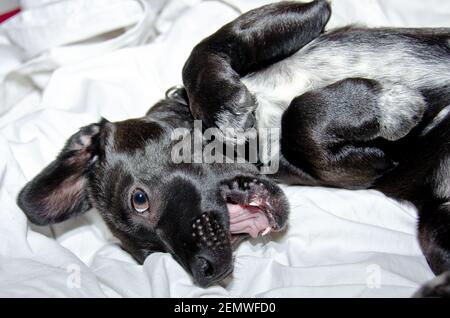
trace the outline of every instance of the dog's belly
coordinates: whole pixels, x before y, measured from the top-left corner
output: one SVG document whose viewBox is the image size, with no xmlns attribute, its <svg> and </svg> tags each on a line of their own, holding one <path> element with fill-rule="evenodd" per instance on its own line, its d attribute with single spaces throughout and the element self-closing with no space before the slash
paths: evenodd
<svg viewBox="0 0 450 318">
<path fill-rule="evenodd" d="M 270 128 L 280 128 L 282 114 L 294 98 L 308 91 L 321 88 L 344 79 L 359 77 L 377 80 L 383 83 L 401 84 L 411 89 L 420 91 L 433 90 L 445 87 L 450 83 L 450 48 L 448 39 L 440 44 L 431 45 L 423 39 L 404 36 L 401 30 L 391 30 L 387 31 L 363 29 L 350 29 L 342 30 L 338 29 L 322 36 L 309 44 L 293 55 L 260 71 L 245 76 L 242 80 L 257 101 L 256 117 L 258 130 Z M 398 111 L 392 108 L 395 104 L 390 103 L 385 112 L 392 113 Z M 272 149 L 278 149 L 278 145 L 274 144 Z M 267 145 L 262 145 L 263 149 L 267 149 Z M 450 28 L 447 36 L 450 38 Z M 408 98 L 406 93 L 404 99 Z"/>
</svg>

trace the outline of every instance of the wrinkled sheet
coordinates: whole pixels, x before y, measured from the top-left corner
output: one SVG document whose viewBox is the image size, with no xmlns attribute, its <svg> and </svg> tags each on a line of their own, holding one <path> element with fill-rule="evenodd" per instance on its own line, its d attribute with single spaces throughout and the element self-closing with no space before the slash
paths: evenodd
<svg viewBox="0 0 450 318">
<path fill-rule="evenodd" d="M 14 21 L 0 27 L 0 297 L 34 296 L 41 297 L 230 297 L 234 296 L 259 297 L 408 297 L 422 284 L 433 276 L 419 248 L 416 238 L 416 212 L 414 208 L 396 202 L 375 191 L 348 191 L 336 189 L 292 186 L 283 188 L 288 196 L 292 211 L 288 230 L 282 234 L 275 234 L 243 243 L 236 252 L 235 270 L 232 276 L 221 284 L 205 289 L 195 286 L 189 276 L 168 254 L 156 253 L 149 256 L 143 265 L 139 265 L 123 250 L 94 210 L 72 220 L 49 227 L 37 227 L 29 224 L 14 201 L 20 188 L 55 157 L 67 138 L 83 125 L 98 121 L 101 116 L 113 121 L 142 116 L 150 106 L 163 96 L 166 89 L 181 82 L 181 68 L 192 47 L 201 39 L 245 11 L 270 1 L 252 0 L 205 1 L 195 0 L 86 0 L 66 1 L 28 0 L 22 3 L 25 10 Z M 329 26 L 358 23 L 374 26 L 450 26 L 450 1 L 398 0 L 334 0 L 334 13 Z"/>
</svg>

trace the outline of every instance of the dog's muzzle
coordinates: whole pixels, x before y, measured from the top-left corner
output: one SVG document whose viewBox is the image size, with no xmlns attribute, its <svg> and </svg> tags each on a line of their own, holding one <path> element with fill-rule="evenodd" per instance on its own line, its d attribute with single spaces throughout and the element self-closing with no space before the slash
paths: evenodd
<svg viewBox="0 0 450 318">
<path fill-rule="evenodd" d="M 232 252 L 230 238 L 226 231 L 214 215 L 214 213 L 204 212 L 192 222 L 191 228 L 192 237 L 199 251 L 195 257 L 191 266 L 192 273 L 194 278 L 199 285 L 205 287 L 223 279 L 231 273 L 233 268 L 232 261 Z"/>
</svg>

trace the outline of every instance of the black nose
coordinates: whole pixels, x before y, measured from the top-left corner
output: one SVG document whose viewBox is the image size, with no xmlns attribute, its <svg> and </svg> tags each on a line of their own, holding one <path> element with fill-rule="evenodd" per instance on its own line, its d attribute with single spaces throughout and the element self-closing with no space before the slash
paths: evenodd
<svg viewBox="0 0 450 318">
<path fill-rule="evenodd" d="M 232 264 L 228 262 L 222 262 L 219 258 L 215 259 L 210 255 L 206 254 L 196 256 L 192 269 L 194 278 L 197 284 L 203 287 L 206 287 L 222 280 L 232 272 Z"/>
<path fill-rule="evenodd" d="M 225 227 L 220 220 L 219 213 L 210 211 L 203 213 L 193 220 L 191 228 L 191 236 L 197 248 L 195 255 L 191 261 L 191 269 L 194 279 L 198 285 L 205 287 L 221 280 L 231 273 L 232 269 L 232 254 L 231 245 Z"/>
</svg>

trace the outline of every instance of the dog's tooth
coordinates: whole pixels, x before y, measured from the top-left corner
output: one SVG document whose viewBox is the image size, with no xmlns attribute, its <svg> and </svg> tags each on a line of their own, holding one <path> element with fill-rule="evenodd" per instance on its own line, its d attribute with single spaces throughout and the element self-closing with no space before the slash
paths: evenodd
<svg viewBox="0 0 450 318">
<path fill-rule="evenodd" d="M 266 228 L 261 234 L 261 236 L 265 236 L 266 235 L 271 231 L 271 227 L 270 226 L 266 227 Z"/>
</svg>

